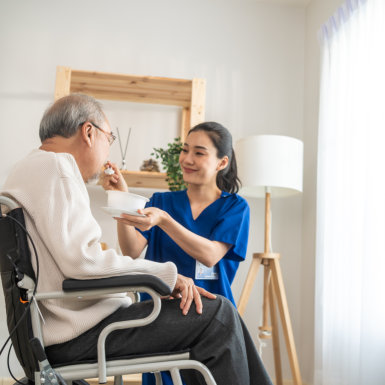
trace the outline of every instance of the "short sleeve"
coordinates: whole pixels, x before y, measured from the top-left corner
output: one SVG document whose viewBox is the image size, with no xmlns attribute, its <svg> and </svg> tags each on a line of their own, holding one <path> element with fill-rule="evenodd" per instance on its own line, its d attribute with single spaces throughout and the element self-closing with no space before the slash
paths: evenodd
<svg viewBox="0 0 385 385">
<path fill-rule="evenodd" d="M 216 225 L 209 238 L 213 240 L 226 243 L 232 245 L 232 246 L 224 257 L 225 258 L 238 261 L 244 260 L 246 256 L 249 232 L 250 214 L 250 210 L 248 204 L 244 198 L 235 195 L 236 199 L 220 216 Z M 224 199 L 231 199 L 228 197 Z"/>
</svg>

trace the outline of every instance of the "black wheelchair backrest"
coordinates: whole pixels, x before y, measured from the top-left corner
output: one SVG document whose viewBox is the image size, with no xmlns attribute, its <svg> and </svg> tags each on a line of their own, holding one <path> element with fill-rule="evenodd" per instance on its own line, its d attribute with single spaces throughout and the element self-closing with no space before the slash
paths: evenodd
<svg viewBox="0 0 385 385">
<path fill-rule="evenodd" d="M 26 235 L 19 223 L 25 228 L 25 224 L 23 212 L 21 208 L 16 208 L 11 211 L 5 216 L 0 216 L 0 265 L 1 279 L 5 300 L 8 330 L 11 333 L 21 318 L 24 317 L 16 329 L 11 335 L 11 339 L 18 359 L 27 377 L 32 380 L 34 379 L 34 372 L 39 368 L 30 346 L 29 342 L 32 337 L 32 329 L 29 312 L 24 315 L 27 310 L 28 304 L 26 296 L 26 291 L 18 287 L 18 283 L 23 277 L 26 274 L 35 281 L 35 274 L 31 262 L 31 255 Z"/>
</svg>

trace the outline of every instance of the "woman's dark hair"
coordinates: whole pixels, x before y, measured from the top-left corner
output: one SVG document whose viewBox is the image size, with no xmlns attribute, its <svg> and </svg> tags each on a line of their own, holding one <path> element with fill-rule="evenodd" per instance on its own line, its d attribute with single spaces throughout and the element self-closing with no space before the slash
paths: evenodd
<svg viewBox="0 0 385 385">
<path fill-rule="evenodd" d="M 232 145 L 232 137 L 229 131 L 225 127 L 218 123 L 214 122 L 204 122 L 193 127 L 188 133 L 189 134 L 193 132 L 202 131 L 208 135 L 217 150 L 217 157 L 222 158 L 227 155 L 229 159 L 228 167 L 218 172 L 216 182 L 219 189 L 229 193 L 237 193 L 241 184 L 237 174 L 237 167 L 235 155 Z"/>
</svg>

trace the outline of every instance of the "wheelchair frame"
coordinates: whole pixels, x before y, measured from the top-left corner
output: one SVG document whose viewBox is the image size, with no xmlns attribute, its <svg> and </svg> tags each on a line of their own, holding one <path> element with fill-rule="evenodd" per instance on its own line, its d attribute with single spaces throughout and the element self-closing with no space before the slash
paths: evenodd
<svg viewBox="0 0 385 385">
<path fill-rule="evenodd" d="M 63 280 L 63 290 L 54 292 L 34 293 L 35 281 L 24 273 L 24 278 L 16 283 L 19 288 L 27 291 L 27 295 L 30 302 L 30 310 L 33 336 L 39 340 L 44 349 L 41 320 L 37 302 L 42 300 L 64 298 L 77 298 L 92 297 L 96 298 L 115 293 L 130 292 L 134 293 L 145 292 L 152 297 L 154 305 L 152 312 L 146 318 L 111 323 L 104 328 L 99 336 L 97 346 L 97 362 L 58 366 L 54 367 L 53 372 L 59 374 L 58 378 L 70 383 L 75 380 L 99 377 L 99 384 L 105 384 L 108 376 L 114 376 L 114 385 L 123 385 L 122 376 L 127 374 L 154 372 L 157 385 L 162 385 L 160 371 L 170 371 L 174 385 L 182 385 L 180 369 L 193 369 L 199 371 L 203 376 L 207 385 L 217 385 L 210 371 L 205 365 L 198 361 L 190 359 L 189 352 L 160 355 L 122 359 L 107 360 L 105 352 L 105 342 L 108 335 L 115 330 L 127 328 L 142 327 L 154 321 L 160 313 L 161 307 L 161 296 L 171 293 L 170 288 L 158 278 L 150 275 L 135 275 L 119 276 L 120 284 L 116 284 L 116 277 L 88 280 Z M 47 360 L 38 361 L 40 370 L 34 373 L 35 385 L 48 385 L 47 382 L 54 384 L 52 371 L 47 376 Z M 6 206 L 10 211 L 19 208 L 18 204 L 8 197 L 0 196 L 0 204 Z M 143 281 L 138 283 L 138 277 Z M 97 280 L 97 289 L 94 285 Z"/>
</svg>

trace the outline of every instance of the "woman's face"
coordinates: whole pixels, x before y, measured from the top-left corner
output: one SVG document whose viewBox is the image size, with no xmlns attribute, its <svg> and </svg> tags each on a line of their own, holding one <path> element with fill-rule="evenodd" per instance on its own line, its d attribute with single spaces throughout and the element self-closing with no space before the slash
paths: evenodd
<svg viewBox="0 0 385 385">
<path fill-rule="evenodd" d="M 184 181 L 189 184 L 204 185 L 208 185 L 212 184 L 216 187 L 216 177 L 218 172 L 227 166 L 228 162 L 228 157 L 226 156 L 220 160 L 217 156 L 217 150 L 210 138 L 204 131 L 197 131 L 189 134 L 186 139 L 179 158 L 179 162 L 182 168 Z"/>
</svg>

